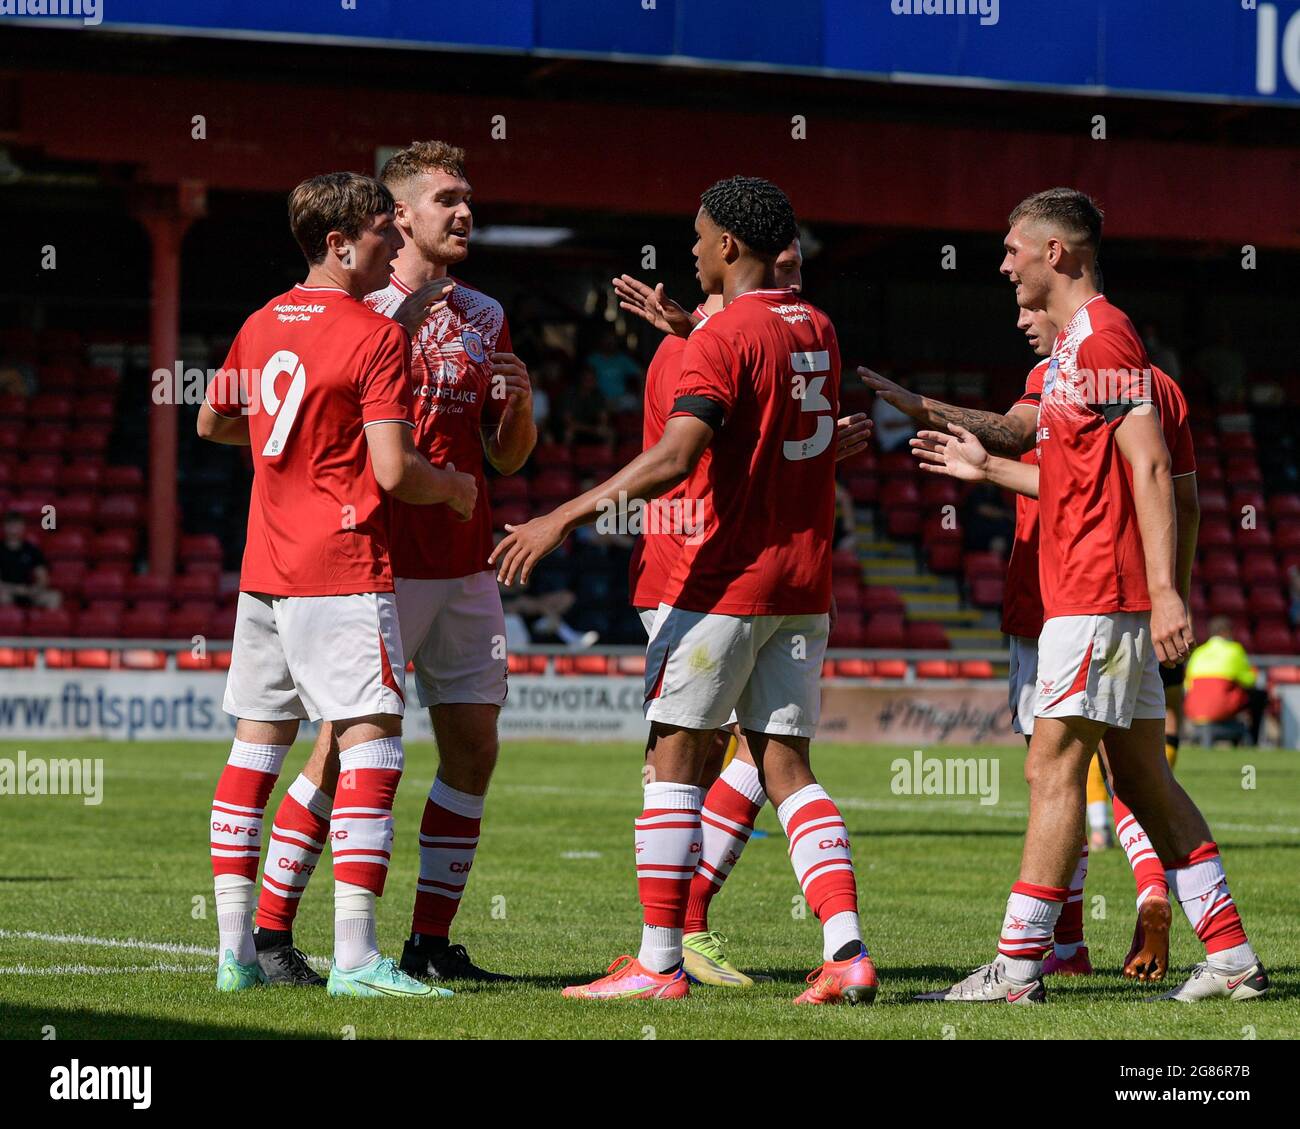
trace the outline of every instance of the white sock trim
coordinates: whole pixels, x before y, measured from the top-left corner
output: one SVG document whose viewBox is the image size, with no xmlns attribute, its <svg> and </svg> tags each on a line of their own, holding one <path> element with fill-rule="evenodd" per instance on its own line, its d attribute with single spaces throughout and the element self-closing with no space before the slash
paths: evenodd
<svg viewBox="0 0 1300 1129">
<path fill-rule="evenodd" d="M 757 768 L 745 761 L 733 758 L 723 771 L 720 778 L 729 786 L 757 806 L 762 807 L 766 802 L 767 797 L 761 785 Z"/>
<path fill-rule="evenodd" d="M 788 824 L 795 813 L 802 807 L 811 802 L 824 799 L 830 800 L 829 795 L 819 783 L 814 783 L 804 787 L 791 795 L 778 807 L 777 815 L 784 832 L 788 832 Z"/>
<path fill-rule="evenodd" d="M 274 745 L 256 744 L 234 739 L 228 761 L 229 765 L 253 770 L 278 776 L 291 745 Z"/>
<path fill-rule="evenodd" d="M 478 796 L 455 789 L 446 784 L 439 776 L 435 778 L 428 795 L 429 802 L 464 818 L 481 819 L 484 813 L 485 796 Z"/>
<path fill-rule="evenodd" d="M 380 738 L 360 743 L 340 752 L 340 771 L 370 768 L 402 771 L 404 764 L 404 753 L 401 736 Z"/>
<path fill-rule="evenodd" d="M 823 926 L 823 959 L 827 961 L 832 960 L 836 952 L 852 941 L 862 942 L 859 913 L 852 911 L 843 911 L 828 918 Z"/>
<path fill-rule="evenodd" d="M 288 794 L 297 802 L 319 818 L 328 820 L 331 815 L 334 800 L 325 793 L 308 778 L 304 774 L 300 774 L 289 787 Z"/>
<path fill-rule="evenodd" d="M 702 808 L 704 791 L 697 786 L 666 782 L 655 782 L 644 786 L 644 804 L 646 809 L 658 809 L 692 811 L 698 811 Z"/>
</svg>

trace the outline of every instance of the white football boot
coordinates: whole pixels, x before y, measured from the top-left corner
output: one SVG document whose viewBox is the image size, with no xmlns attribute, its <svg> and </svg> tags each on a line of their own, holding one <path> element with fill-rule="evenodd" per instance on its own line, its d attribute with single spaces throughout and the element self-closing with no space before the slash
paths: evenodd
<svg viewBox="0 0 1300 1129">
<path fill-rule="evenodd" d="M 1247 1000 L 1260 997 L 1268 991 L 1270 983 L 1262 964 L 1257 962 L 1236 971 L 1226 971 L 1215 968 L 1207 962 L 1201 962 L 1195 966 L 1188 980 L 1178 988 L 1159 996 L 1151 997 L 1151 1000 L 1174 1000 L 1186 1003 L 1192 1003 L 1211 998 L 1227 998 L 1233 1000 Z"/>
<path fill-rule="evenodd" d="M 1022 1004 L 1039 1004 L 1046 1002 L 1046 992 L 1041 978 L 1024 981 L 1013 980 L 1006 975 L 1004 960 L 1000 958 L 977 969 L 966 978 L 947 989 L 917 995 L 915 999 L 921 1001 Z"/>
</svg>

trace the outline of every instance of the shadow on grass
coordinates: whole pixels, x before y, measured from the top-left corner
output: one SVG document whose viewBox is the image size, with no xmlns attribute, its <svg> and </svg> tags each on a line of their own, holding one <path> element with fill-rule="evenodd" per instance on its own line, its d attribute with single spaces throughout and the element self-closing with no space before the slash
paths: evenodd
<svg viewBox="0 0 1300 1129">
<path fill-rule="evenodd" d="M 0 1039 L 39 1040 L 43 1038 L 43 1028 L 53 1027 L 60 1041 L 71 1039 L 107 1040 L 111 1039 L 176 1040 L 319 1038 L 337 1038 L 334 1034 L 325 1035 L 318 1029 L 302 1028 L 286 1030 L 258 1026 L 254 1024 L 178 1019 L 154 1015 L 123 1015 L 107 1014 L 89 1009 L 46 1004 L 40 1006 L 6 1003 L 4 1007 L 4 1022 L 0 1029 Z"/>
</svg>

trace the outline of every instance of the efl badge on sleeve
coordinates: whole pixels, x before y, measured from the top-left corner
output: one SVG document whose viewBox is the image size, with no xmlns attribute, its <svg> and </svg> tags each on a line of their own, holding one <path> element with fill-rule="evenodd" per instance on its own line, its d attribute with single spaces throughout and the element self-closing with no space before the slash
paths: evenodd
<svg viewBox="0 0 1300 1129">
<path fill-rule="evenodd" d="M 471 328 L 465 328 L 462 333 L 462 343 L 466 353 L 471 360 L 476 363 L 481 363 L 485 360 L 486 355 L 481 335 L 475 330 Z"/>
<path fill-rule="evenodd" d="M 1059 358 L 1053 357 L 1050 362 L 1046 371 L 1043 385 L 1042 396 L 1045 398 L 1050 395 L 1054 386 L 1059 369 Z"/>
</svg>

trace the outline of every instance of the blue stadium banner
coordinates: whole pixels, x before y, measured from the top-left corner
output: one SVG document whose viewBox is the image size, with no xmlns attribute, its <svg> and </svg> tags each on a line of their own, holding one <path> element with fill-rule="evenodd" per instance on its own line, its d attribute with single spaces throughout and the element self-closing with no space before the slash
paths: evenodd
<svg viewBox="0 0 1300 1129">
<path fill-rule="evenodd" d="M 112 31 L 167 31 L 186 34 L 419 47 L 629 57 L 683 64 L 748 66 L 915 81 L 1127 93 L 1145 96 L 1300 104 L 1300 0 L 475 0 L 474 4 L 444 5 L 417 0 L 82 0 L 0 0 L 0 22 L 27 22 Z"/>
</svg>

